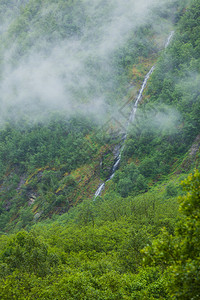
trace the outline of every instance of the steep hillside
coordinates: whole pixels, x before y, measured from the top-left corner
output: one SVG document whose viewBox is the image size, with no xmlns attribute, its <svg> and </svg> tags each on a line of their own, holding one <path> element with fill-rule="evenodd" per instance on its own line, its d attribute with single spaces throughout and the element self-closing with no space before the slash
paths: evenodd
<svg viewBox="0 0 200 300">
<path fill-rule="evenodd" d="M 55 1 L 28 0 L 22 1 L 0 1 L 0 12 L 2 23 L 0 53 L 0 103 L 1 107 L 0 154 L 0 298 L 4 300 L 17 299 L 73 299 L 125 300 L 163 299 L 198 300 L 200 292 L 199 259 L 200 244 L 199 240 L 200 222 L 200 173 L 193 168 L 200 168 L 200 48 L 200 0 L 184 1 L 135 1 L 130 0 L 122 1 L 95 0 Z M 153 65 L 155 66 L 139 102 L 135 116 L 130 123 L 130 116 L 143 80 Z M 106 187 L 99 196 L 94 199 L 94 192 L 103 181 Z M 107 181 L 120 154 L 121 159 L 114 176 Z M 174 34 L 167 48 L 166 41 L 173 29 Z"/>
<path fill-rule="evenodd" d="M 55 214 L 67 212 L 70 207 L 88 198 L 92 199 L 99 184 L 108 178 L 116 157 L 117 151 L 126 121 L 134 100 L 146 73 L 159 56 L 173 23 L 178 20 L 182 12 L 182 6 L 173 2 L 154 7 L 151 3 L 145 4 L 142 13 L 139 6 L 129 13 L 129 6 L 134 4 L 128 0 L 127 7 L 122 8 L 120 3 L 97 1 L 90 7 L 86 1 L 51 1 L 20 1 L 12 10 L 12 3 L 1 5 L 2 14 L 13 16 L 1 36 L 1 108 L 0 163 L 1 185 L 0 189 L 1 205 L 1 213 L 0 226 L 2 231 L 25 227 Z M 141 18 L 130 24 L 130 18 L 136 15 Z M 121 107 L 125 107 L 125 119 L 124 114 Z M 142 193 L 143 187 L 137 191 Z"/>
<path fill-rule="evenodd" d="M 199 147 L 200 117 L 199 76 L 199 63 L 200 59 L 199 44 L 200 40 L 199 31 L 199 23 L 193 20 L 198 20 L 198 0 L 192 9 L 185 13 L 178 26 L 172 42 L 162 54 L 150 79 L 146 94 L 142 104 L 137 112 L 136 119 L 131 128 L 129 134 L 123 154 L 122 161 L 122 165 L 113 180 L 116 184 L 116 190 L 123 196 L 136 192 L 142 188 L 144 190 L 148 189 L 147 184 L 150 185 L 158 181 L 162 181 L 169 173 L 186 173 L 190 171 L 195 167 L 199 167 Z M 139 187 L 137 187 L 137 180 L 139 180 Z"/>
</svg>

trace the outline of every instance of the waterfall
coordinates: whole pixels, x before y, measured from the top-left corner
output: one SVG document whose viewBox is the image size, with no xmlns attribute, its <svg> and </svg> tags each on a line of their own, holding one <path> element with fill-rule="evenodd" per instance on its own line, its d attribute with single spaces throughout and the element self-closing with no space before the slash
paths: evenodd
<svg viewBox="0 0 200 300">
<path fill-rule="evenodd" d="M 149 79 L 155 68 L 155 64 L 146 75 L 143 82 L 136 100 L 133 107 L 128 121 L 126 127 L 126 131 L 124 136 L 122 140 L 123 140 L 123 143 L 121 147 L 120 146 L 120 151 L 111 170 L 111 174 L 107 180 L 105 181 L 107 182 L 111 180 L 114 177 L 115 173 L 119 166 L 121 160 L 121 156 L 124 148 L 128 133 L 129 125 L 134 121 L 138 105 L 142 98 L 143 93 Z M 94 198 L 94 199 L 101 194 L 105 187 L 105 182 L 100 185 L 95 193 Z M 168 37 L 168 38 L 165 44 L 165 48 L 167 48 L 174 34 L 174 31 L 172 31 Z"/>
<path fill-rule="evenodd" d="M 140 101 L 142 97 L 143 92 L 147 84 L 148 80 L 153 72 L 155 68 L 155 66 L 153 66 L 147 74 L 148 75 L 146 75 L 141 88 L 139 92 L 138 96 L 134 105 L 132 111 L 130 115 L 129 120 L 127 127 L 127 132 L 128 130 L 129 124 L 134 121 L 135 116 L 137 109 L 138 104 Z"/>
<path fill-rule="evenodd" d="M 173 30 L 168 37 L 168 38 L 165 44 L 165 49 L 168 47 L 175 32 Z"/>
<path fill-rule="evenodd" d="M 100 193 L 104 190 L 105 186 L 105 183 L 102 183 L 99 187 L 95 193 L 95 198 L 100 195 L 102 194 Z"/>
</svg>

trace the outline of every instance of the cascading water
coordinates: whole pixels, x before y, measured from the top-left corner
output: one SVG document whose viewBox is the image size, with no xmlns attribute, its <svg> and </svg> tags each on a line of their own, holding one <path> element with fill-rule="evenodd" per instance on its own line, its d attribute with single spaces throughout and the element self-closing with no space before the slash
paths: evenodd
<svg viewBox="0 0 200 300">
<path fill-rule="evenodd" d="M 155 64 L 146 75 L 143 82 L 140 90 L 132 110 L 128 121 L 126 127 L 126 132 L 123 137 L 122 140 L 123 142 L 121 147 L 120 148 L 119 155 L 118 155 L 114 164 L 112 168 L 110 177 L 106 180 L 106 182 L 110 181 L 114 176 L 116 171 L 117 170 L 121 160 L 122 151 L 123 151 L 125 144 L 124 144 L 127 138 L 128 133 L 129 125 L 134 121 L 138 105 L 139 102 L 141 101 L 144 90 L 147 84 L 148 80 L 153 72 L 155 68 Z M 94 198 L 95 200 L 97 196 L 100 196 L 105 187 L 105 182 L 100 185 L 95 193 Z M 167 48 L 174 34 L 174 31 L 172 31 L 168 37 L 167 42 L 166 40 L 165 48 Z"/>
<path fill-rule="evenodd" d="M 147 74 L 148 75 L 146 75 L 141 88 L 139 94 L 133 107 L 132 111 L 130 115 L 129 121 L 127 127 L 127 132 L 128 130 L 129 124 L 134 121 L 135 116 L 137 109 L 138 104 L 140 101 L 142 97 L 143 92 L 145 88 L 149 78 L 153 72 L 155 68 L 155 66 L 153 66 Z"/>
<path fill-rule="evenodd" d="M 167 48 L 169 45 L 174 34 L 174 31 L 171 31 L 170 35 L 169 35 L 167 40 L 165 44 L 165 48 Z"/>
</svg>

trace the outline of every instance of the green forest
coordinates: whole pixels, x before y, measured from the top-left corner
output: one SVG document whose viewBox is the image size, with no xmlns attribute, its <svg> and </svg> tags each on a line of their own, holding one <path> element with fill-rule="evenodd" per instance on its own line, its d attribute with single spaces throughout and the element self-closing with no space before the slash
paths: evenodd
<svg viewBox="0 0 200 300">
<path fill-rule="evenodd" d="M 200 55 L 200 0 L 177 0 L 160 3 L 143 1 L 137 5 L 135 0 L 118 1 L 98 0 L 92 2 L 85 0 L 32 0 L 8 1 L 0 0 L 0 230 L 0 300 L 20 299 L 89 299 L 110 300 L 133 299 L 137 300 L 166 299 L 195 300 L 200 298 L 200 172 Z M 146 75 L 154 65 L 154 69 L 148 80 L 136 111 L 134 120 L 130 123 L 130 116 Z M 96 198 L 95 193 L 103 182 L 106 186 Z M 112 177 L 113 167 L 120 156 L 120 163 Z"/>
</svg>

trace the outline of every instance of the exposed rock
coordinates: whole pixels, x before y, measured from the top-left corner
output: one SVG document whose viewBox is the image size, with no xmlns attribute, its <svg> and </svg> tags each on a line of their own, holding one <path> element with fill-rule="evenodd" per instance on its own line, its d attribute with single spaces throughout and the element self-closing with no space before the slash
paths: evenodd
<svg viewBox="0 0 200 300">
<path fill-rule="evenodd" d="M 36 195 L 32 194 L 29 199 L 28 205 L 31 206 L 33 203 L 34 205 L 34 203 L 36 199 Z"/>
<path fill-rule="evenodd" d="M 24 184 L 25 184 L 26 180 L 25 181 L 26 176 L 22 176 L 20 179 L 20 181 L 16 190 L 19 191 Z"/>
<path fill-rule="evenodd" d="M 41 212 L 39 212 L 34 215 L 34 219 L 35 221 L 39 219 L 42 214 L 42 210 Z"/>
<path fill-rule="evenodd" d="M 187 157 L 185 158 L 179 167 L 176 171 L 175 173 L 177 174 L 181 174 L 182 172 L 182 170 L 187 171 L 189 171 L 191 167 L 192 164 L 195 164 L 195 162 L 197 159 L 197 152 L 199 151 L 200 147 L 200 133 L 196 138 L 190 149 L 189 149 Z"/>
<path fill-rule="evenodd" d="M 12 203 L 10 201 L 6 201 L 4 205 L 2 206 L 4 207 L 6 211 L 10 211 Z"/>
<path fill-rule="evenodd" d="M 198 151 L 200 147 L 200 133 L 196 138 L 192 146 L 189 151 L 189 155 L 191 156 L 195 156 Z"/>
<path fill-rule="evenodd" d="M 115 159 L 119 156 L 121 148 L 121 145 L 119 144 L 115 146 L 113 150 L 113 154 Z"/>
</svg>

